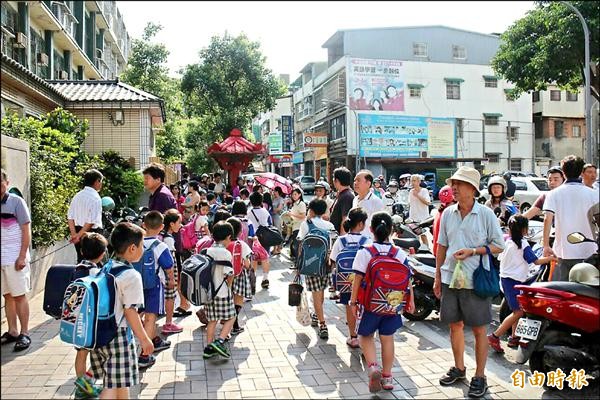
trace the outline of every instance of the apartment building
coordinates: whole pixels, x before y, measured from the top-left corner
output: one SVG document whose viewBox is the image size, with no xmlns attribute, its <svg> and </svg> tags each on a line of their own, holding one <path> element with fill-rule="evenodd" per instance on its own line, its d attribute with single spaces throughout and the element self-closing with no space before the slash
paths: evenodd
<svg viewBox="0 0 600 400">
<path fill-rule="evenodd" d="M 510 99 L 511 84 L 494 75 L 489 62 L 499 47 L 499 35 L 478 33 L 442 26 L 411 27 L 339 30 L 322 45 L 328 52 L 328 59 L 323 71 L 311 75 L 302 70 L 302 86 L 294 92 L 296 136 L 320 134 L 326 136 L 327 152 L 319 163 L 314 161 L 315 150 L 302 147 L 303 141 L 298 140 L 293 162 L 304 165 L 306 175 L 325 168 L 329 175 L 334 168 L 343 165 L 355 170 L 357 153 L 360 158 L 360 168 L 370 168 L 374 173 L 387 175 L 459 166 L 467 163 L 485 171 L 506 169 L 531 170 L 534 164 L 532 111 L 531 96 L 526 94 L 515 100 Z"/>
</svg>

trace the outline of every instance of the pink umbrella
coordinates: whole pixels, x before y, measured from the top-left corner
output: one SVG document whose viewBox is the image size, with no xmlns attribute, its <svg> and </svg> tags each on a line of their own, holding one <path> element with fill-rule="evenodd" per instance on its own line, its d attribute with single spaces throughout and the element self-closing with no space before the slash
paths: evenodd
<svg viewBox="0 0 600 400">
<path fill-rule="evenodd" d="M 288 195 L 292 192 L 293 188 L 287 179 L 277 174 L 273 173 L 260 173 L 262 174 L 255 175 L 254 178 L 255 181 L 271 190 L 277 187 L 281 188 L 284 194 Z"/>
</svg>

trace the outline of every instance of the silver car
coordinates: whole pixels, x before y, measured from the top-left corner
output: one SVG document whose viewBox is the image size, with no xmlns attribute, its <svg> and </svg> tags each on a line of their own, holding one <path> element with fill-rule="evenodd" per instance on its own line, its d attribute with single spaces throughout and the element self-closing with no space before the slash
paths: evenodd
<svg viewBox="0 0 600 400">
<path fill-rule="evenodd" d="M 516 189 L 513 201 L 522 214 L 526 211 L 534 204 L 536 200 L 541 194 L 550 190 L 546 179 L 534 177 L 512 177 L 511 181 L 515 184 Z M 482 202 L 487 201 L 490 197 L 486 187 L 485 189 L 480 190 L 481 195 L 479 199 Z"/>
<path fill-rule="evenodd" d="M 316 182 L 314 177 L 310 176 L 300 176 L 297 178 L 300 184 L 301 189 L 306 193 L 314 193 L 315 188 L 315 184 Z"/>
</svg>

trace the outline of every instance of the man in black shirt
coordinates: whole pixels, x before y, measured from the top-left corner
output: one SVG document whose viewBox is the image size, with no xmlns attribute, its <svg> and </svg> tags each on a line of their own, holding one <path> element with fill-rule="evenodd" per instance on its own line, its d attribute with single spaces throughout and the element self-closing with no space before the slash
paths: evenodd
<svg viewBox="0 0 600 400">
<path fill-rule="evenodd" d="M 506 197 L 510 199 L 511 201 L 514 196 L 516 190 L 516 186 L 514 182 L 511 181 L 511 177 L 512 177 L 511 173 L 507 171 L 503 175 L 503 177 L 507 184 L 506 195 Z"/>
<path fill-rule="evenodd" d="M 354 196 L 354 194 L 350 186 L 352 185 L 353 179 L 351 172 L 345 167 L 340 167 L 335 169 L 333 175 L 333 183 L 337 192 L 337 196 L 331 208 L 330 221 L 334 226 L 337 232 L 341 235 L 346 233 L 343 229 L 343 223 L 347 217 L 349 211 L 352 207 Z"/>
</svg>

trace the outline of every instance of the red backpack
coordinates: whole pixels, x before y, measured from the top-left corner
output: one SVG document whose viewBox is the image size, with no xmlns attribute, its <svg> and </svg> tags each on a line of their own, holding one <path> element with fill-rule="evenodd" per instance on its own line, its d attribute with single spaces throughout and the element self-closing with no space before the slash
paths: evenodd
<svg viewBox="0 0 600 400">
<path fill-rule="evenodd" d="M 247 218 L 239 217 L 238 218 L 241 223 L 242 228 L 238 237 L 238 239 L 247 243 L 248 243 L 249 228 L 249 224 Z"/>
<path fill-rule="evenodd" d="M 227 249 L 232 255 L 232 263 L 234 271 L 234 276 L 239 276 L 241 272 L 243 267 L 244 261 L 242 254 L 243 247 L 242 243 L 239 239 L 234 241 L 233 241 L 228 245 Z"/>
<path fill-rule="evenodd" d="M 196 245 L 198 241 L 198 237 L 195 228 L 196 221 L 199 214 L 195 214 L 194 216 L 188 223 L 181 227 L 180 232 L 182 247 L 186 250 L 194 250 Z"/>
<path fill-rule="evenodd" d="M 399 315 L 407 302 L 410 291 L 409 287 L 412 274 L 411 269 L 396 258 L 398 251 L 397 247 L 391 246 L 389 251 L 385 253 L 381 253 L 373 246 L 365 247 L 370 253 L 372 257 L 368 264 L 367 269 L 360 288 L 358 301 L 365 307 L 365 310 L 378 315 Z"/>
</svg>

